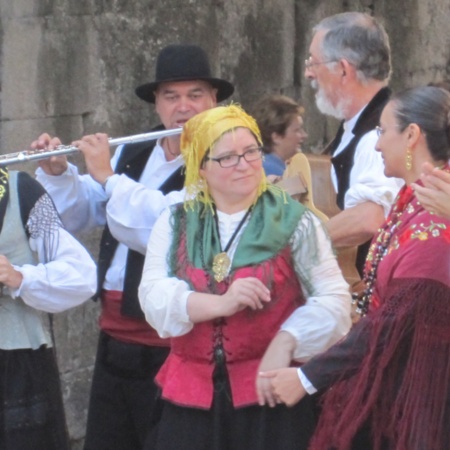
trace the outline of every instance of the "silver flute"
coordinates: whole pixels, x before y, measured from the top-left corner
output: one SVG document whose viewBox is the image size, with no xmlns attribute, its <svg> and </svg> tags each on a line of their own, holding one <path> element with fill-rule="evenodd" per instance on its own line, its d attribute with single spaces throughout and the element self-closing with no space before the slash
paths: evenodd
<svg viewBox="0 0 450 450">
<path fill-rule="evenodd" d="M 79 150 L 76 146 L 68 145 L 60 145 L 51 150 L 44 149 L 36 150 L 25 150 L 13 153 L 0 155 L 0 167 L 3 167 L 19 163 L 47 159 L 54 156 L 58 156 L 70 154 L 78 152 Z M 117 146 L 125 144 L 137 143 L 154 140 L 165 137 L 181 134 L 183 128 L 176 128 L 139 134 L 125 137 L 115 138 L 110 138 L 108 142 L 110 146 Z"/>
</svg>

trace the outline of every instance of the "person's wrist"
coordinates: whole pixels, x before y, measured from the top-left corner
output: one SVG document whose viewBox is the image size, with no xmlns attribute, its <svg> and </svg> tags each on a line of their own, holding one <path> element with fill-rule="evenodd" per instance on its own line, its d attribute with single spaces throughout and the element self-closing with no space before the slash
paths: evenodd
<svg viewBox="0 0 450 450">
<path fill-rule="evenodd" d="M 7 286 L 12 289 L 16 289 L 20 288 L 21 285 L 23 280 L 23 275 L 20 271 L 16 270 L 14 270 L 11 276 L 9 281 L 4 283 Z"/>
<path fill-rule="evenodd" d="M 101 187 L 102 185 L 103 190 L 106 190 L 106 187 L 107 183 L 109 180 L 113 175 L 113 174 L 108 176 L 101 182 L 100 183 Z"/>
</svg>

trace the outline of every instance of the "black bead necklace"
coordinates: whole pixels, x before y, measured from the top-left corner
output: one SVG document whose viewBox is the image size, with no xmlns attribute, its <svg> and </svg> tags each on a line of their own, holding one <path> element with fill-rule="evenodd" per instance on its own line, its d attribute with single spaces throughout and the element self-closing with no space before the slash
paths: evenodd
<svg viewBox="0 0 450 450">
<path fill-rule="evenodd" d="M 244 216 L 239 223 L 233 234 L 226 245 L 224 250 L 220 252 L 214 256 L 213 261 L 212 270 L 214 274 L 214 279 L 218 282 L 222 282 L 227 275 L 231 265 L 231 261 L 227 253 L 236 237 L 249 216 L 252 209 L 252 205 L 247 211 Z M 216 227 L 220 246 L 220 236 L 218 220 L 217 213 L 215 209 L 215 219 Z"/>
</svg>

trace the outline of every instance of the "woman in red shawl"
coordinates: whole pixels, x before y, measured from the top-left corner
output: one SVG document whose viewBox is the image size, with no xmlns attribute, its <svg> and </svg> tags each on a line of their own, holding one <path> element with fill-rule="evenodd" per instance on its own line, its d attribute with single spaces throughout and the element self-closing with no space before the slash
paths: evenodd
<svg viewBox="0 0 450 450">
<path fill-rule="evenodd" d="M 326 449 L 439 450 L 450 447 L 450 273 L 450 221 L 426 211 L 416 198 L 410 183 L 420 183 L 421 167 L 426 161 L 449 173 L 450 131 L 450 93 L 435 87 L 420 87 L 401 92 L 392 98 L 383 111 L 378 129 L 379 137 L 376 149 L 382 153 L 387 176 L 404 178 L 405 182 L 385 223 L 372 243 L 365 267 L 366 290 L 357 305 L 363 317 L 344 339 L 326 352 L 314 358 L 299 369 L 282 369 L 262 374 L 271 378 L 275 393 L 282 402 L 293 405 L 307 394 L 326 389 L 321 417 L 309 448 L 316 450 Z"/>
</svg>

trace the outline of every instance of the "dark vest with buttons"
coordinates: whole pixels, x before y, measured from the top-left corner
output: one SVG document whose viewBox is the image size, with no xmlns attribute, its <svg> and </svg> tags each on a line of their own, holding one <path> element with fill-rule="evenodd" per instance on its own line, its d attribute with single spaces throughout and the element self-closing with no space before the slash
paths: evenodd
<svg viewBox="0 0 450 450">
<path fill-rule="evenodd" d="M 354 156 L 359 142 L 364 135 L 375 128 L 379 123 L 380 116 L 383 109 L 389 99 L 391 92 L 389 88 L 385 87 L 380 90 L 368 104 L 359 117 L 352 131 L 354 136 L 345 149 L 337 155 L 333 156 L 341 140 L 343 133 L 343 123 L 340 127 L 335 138 L 327 147 L 324 152 L 332 155 L 331 162 L 333 165 L 337 179 L 337 197 L 336 201 L 339 208 L 344 210 L 344 198 L 346 193 L 349 188 L 350 179 L 350 175 L 354 162 Z M 358 270 L 361 276 L 370 243 L 370 241 L 359 246 L 357 255 L 356 264 Z"/>
<path fill-rule="evenodd" d="M 124 316 L 140 319 L 144 319 L 144 315 L 141 309 L 138 299 L 138 289 L 141 279 L 145 256 L 129 248 L 127 257 L 122 301 L 121 312 Z M 125 174 L 133 180 L 138 181 L 157 142 L 147 143 L 149 142 L 129 144 L 124 147 L 116 167 L 116 173 L 121 174 Z M 96 297 L 98 297 L 102 288 L 106 275 L 118 245 L 118 241 L 113 237 L 107 225 L 106 225 L 102 235 L 98 263 L 98 284 L 99 290 Z M 183 171 L 184 167 L 180 167 L 170 176 L 166 180 L 159 188 L 162 193 L 166 194 L 172 191 L 181 190 L 184 184 L 184 175 Z"/>
</svg>

